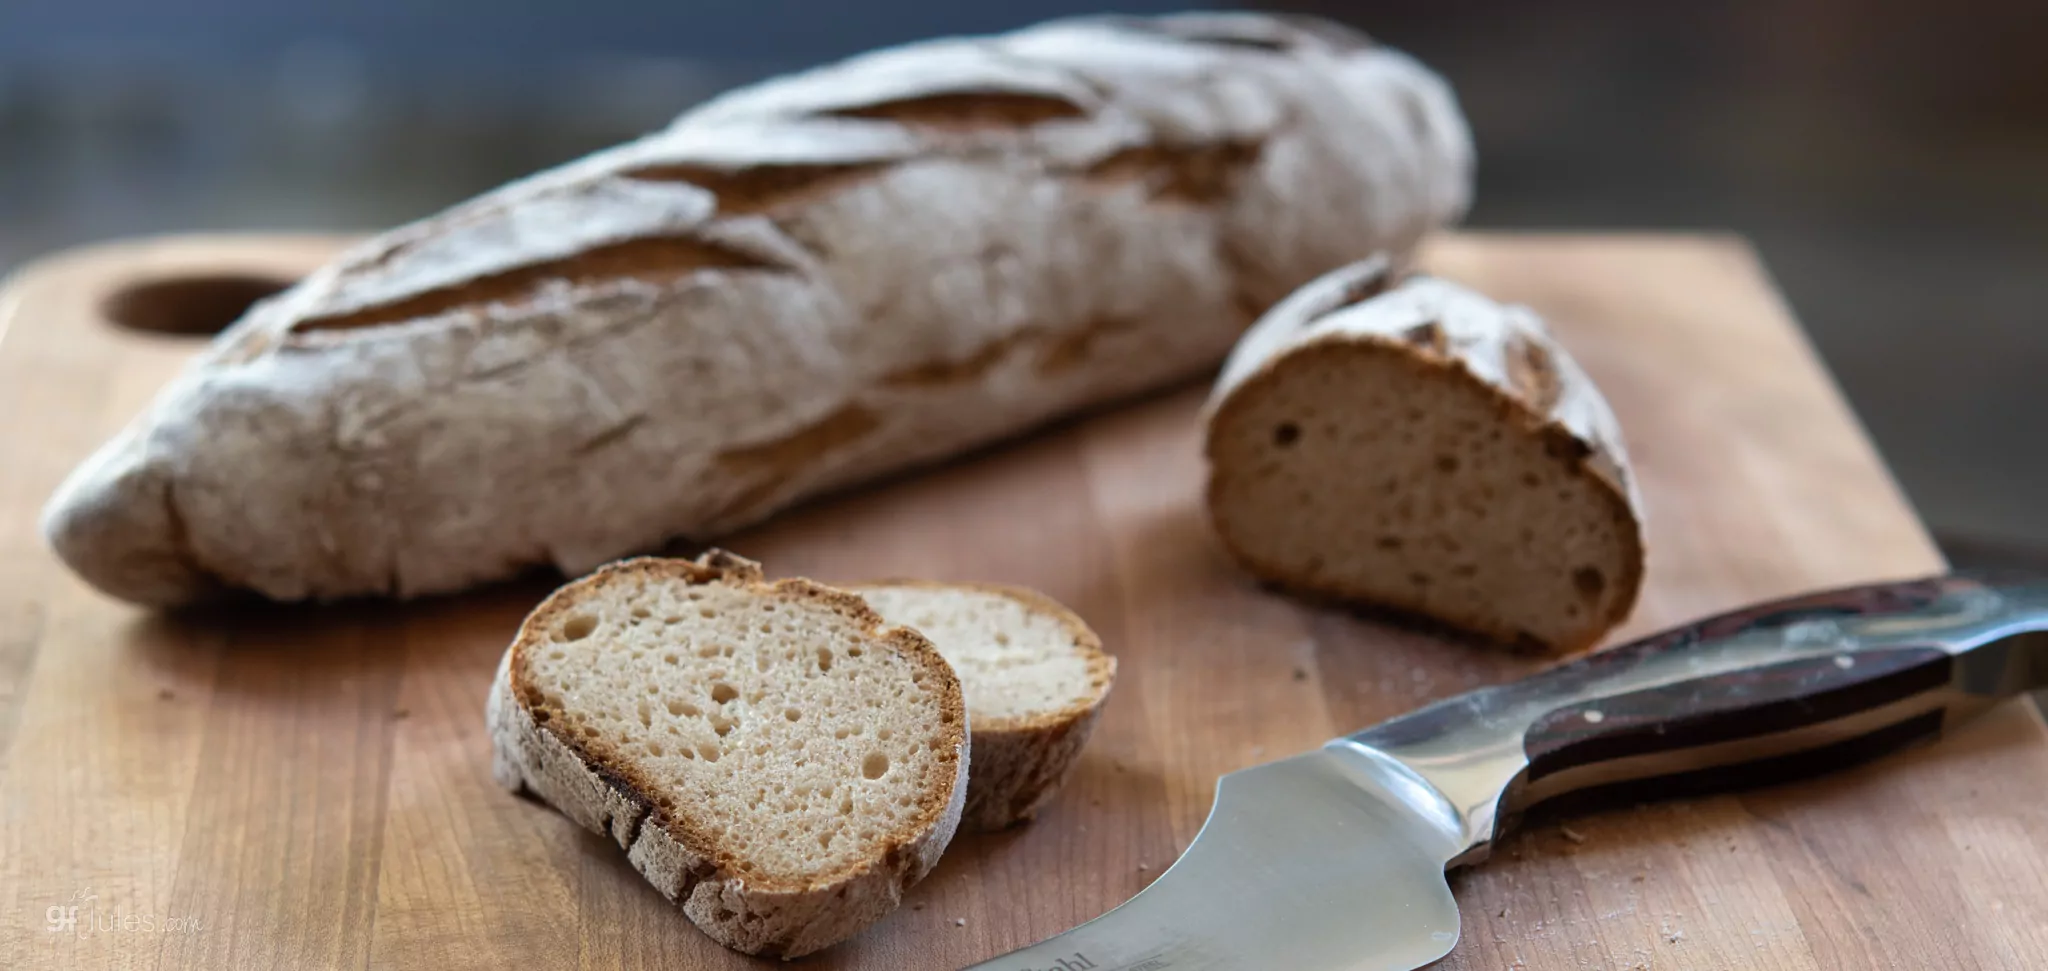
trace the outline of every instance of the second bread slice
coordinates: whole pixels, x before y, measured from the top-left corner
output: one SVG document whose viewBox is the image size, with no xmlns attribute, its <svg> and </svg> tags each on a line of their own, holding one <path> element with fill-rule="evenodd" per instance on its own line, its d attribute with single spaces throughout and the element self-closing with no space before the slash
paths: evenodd
<svg viewBox="0 0 2048 971">
<path fill-rule="evenodd" d="M 1117 664 L 1084 621 L 1056 601 L 1036 591 L 1015 587 L 900 580 L 850 585 L 889 622 L 913 627 L 933 641 L 960 678 L 970 717 L 972 749 L 964 825 L 971 830 L 994 830 L 1028 819 L 1055 794 L 1076 763 L 1113 682 Z"/>
</svg>

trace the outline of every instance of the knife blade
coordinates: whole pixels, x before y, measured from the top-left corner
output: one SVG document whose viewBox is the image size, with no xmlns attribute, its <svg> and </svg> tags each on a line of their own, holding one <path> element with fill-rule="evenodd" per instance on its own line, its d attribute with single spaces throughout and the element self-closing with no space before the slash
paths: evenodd
<svg viewBox="0 0 2048 971">
<path fill-rule="evenodd" d="M 2048 685 L 2048 576 L 1959 573 L 1826 591 L 1725 613 L 1552 667 L 1528 678 L 1450 698 L 1294 756 L 1224 775 L 1205 824 L 1175 864 L 1130 901 L 1075 929 L 971 967 L 970 971 L 1209 971 L 1284 967 L 1297 971 L 1413 971 L 1447 955 L 1458 941 L 1459 917 L 1445 874 L 1452 867 L 1478 863 L 1529 807 L 1566 800 L 1658 798 L 1804 777 L 1930 738 L 2014 694 Z"/>
</svg>

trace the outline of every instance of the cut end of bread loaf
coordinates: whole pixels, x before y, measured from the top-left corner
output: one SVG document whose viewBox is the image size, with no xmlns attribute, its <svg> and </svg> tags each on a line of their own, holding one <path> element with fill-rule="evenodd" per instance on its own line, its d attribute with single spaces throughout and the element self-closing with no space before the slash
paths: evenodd
<svg viewBox="0 0 2048 971">
<path fill-rule="evenodd" d="M 794 957 L 842 940 L 895 908 L 903 891 L 929 871 L 953 833 L 964 799 L 967 715 L 958 681 L 930 642 L 913 630 L 889 626 L 856 595 L 796 578 L 766 583 L 756 564 L 715 551 L 696 561 L 637 559 L 611 565 L 556 592 L 526 620 L 501 670 L 490 716 L 501 782 L 532 791 L 586 827 L 614 836 L 640 870 L 712 938 L 743 952 Z"/>
<path fill-rule="evenodd" d="M 1114 679 L 1116 664 L 1084 621 L 1056 601 L 1033 590 L 1005 586 L 914 581 L 888 581 L 850 586 L 890 622 L 913 627 L 932 640 L 959 676 L 970 715 L 972 758 L 963 824 L 974 831 L 1000 829 L 1030 818 L 1055 795 L 1076 764 Z"/>
<path fill-rule="evenodd" d="M 1526 649 L 1560 654 L 1590 647 L 1631 611 L 1644 573 L 1641 531 L 1612 418 L 1586 378 L 1520 308 L 1504 308 L 1438 280 L 1413 282 L 1382 297 L 1361 291 L 1362 306 L 1323 311 L 1333 319 L 1296 322 L 1300 335 L 1280 341 L 1260 365 L 1222 393 L 1211 415 L 1207 441 L 1210 514 L 1226 547 L 1253 573 L 1286 588 L 1410 612 Z M 1561 424 L 1560 411 L 1582 428 Z"/>
</svg>

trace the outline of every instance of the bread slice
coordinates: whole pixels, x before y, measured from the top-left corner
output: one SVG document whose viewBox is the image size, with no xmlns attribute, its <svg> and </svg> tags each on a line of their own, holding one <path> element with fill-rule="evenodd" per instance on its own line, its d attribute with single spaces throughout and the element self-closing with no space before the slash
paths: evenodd
<svg viewBox="0 0 2048 971">
<path fill-rule="evenodd" d="M 1616 419 L 1598 390 L 1528 308 L 1504 306 L 1449 282 L 1422 276 L 1396 283 L 1383 258 L 1346 267 L 1320 278 L 1269 312 L 1238 345 L 1212 395 L 1207 423 L 1208 507 L 1223 544 L 1248 570 L 1281 586 L 1420 614 L 1497 640 L 1558 653 L 1588 648 L 1629 614 L 1645 572 L 1640 509 Z"/>
<path fill-rule="evenodd" d="M 580 824 L 615 839 L 642 873 L 712 939 L 746 953 L 795 957 L 840 941 L 896 908 L 905 889 L 927 874 L 954 833 L 967 789 L 966 713 L 959 682 L 930 642 L 913 630 L 888 625 L 857 596 L 800 578 L 766 583 L 757 564 L 715 550 L 696 561 L 645 558 L 618 562 L 556 591 L 527 618 L 503 660 L 487 707 L 496 776 L 503 785 L 532 792 Z"/>
<path fill-rule="evenodd" d="M 960 678 L 970 716 L 972 756 L 963 825 L 972 830 L 998 830 L 1029 818 L 1055 794 L 1076 763 L 1114 680 L 1116 660 L 1103 651 L 1098 637 L 1079 617 L 1043 593 L 1018 587 L 897 580 L 849 586 L 890 622 L 914 627 L 933 641 Z"/>
</svg>

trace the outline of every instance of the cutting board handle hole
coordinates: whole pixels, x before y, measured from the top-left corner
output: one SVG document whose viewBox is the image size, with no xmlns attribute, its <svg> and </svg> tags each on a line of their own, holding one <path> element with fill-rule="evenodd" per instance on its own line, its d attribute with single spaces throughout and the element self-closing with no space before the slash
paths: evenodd
<svg viewBox="0 0 2048 971">
<path fill-rule="evenodd" d="M 106 319 L 124 328 L 166 334 L 203 336 L 216 334 L 241 317 L 251 305 L 290 286 L 293 281 L 251 274 L 210 274 L 156 278 L 129 284 L 106 296 L 100 311 Z"/>
</svg>

